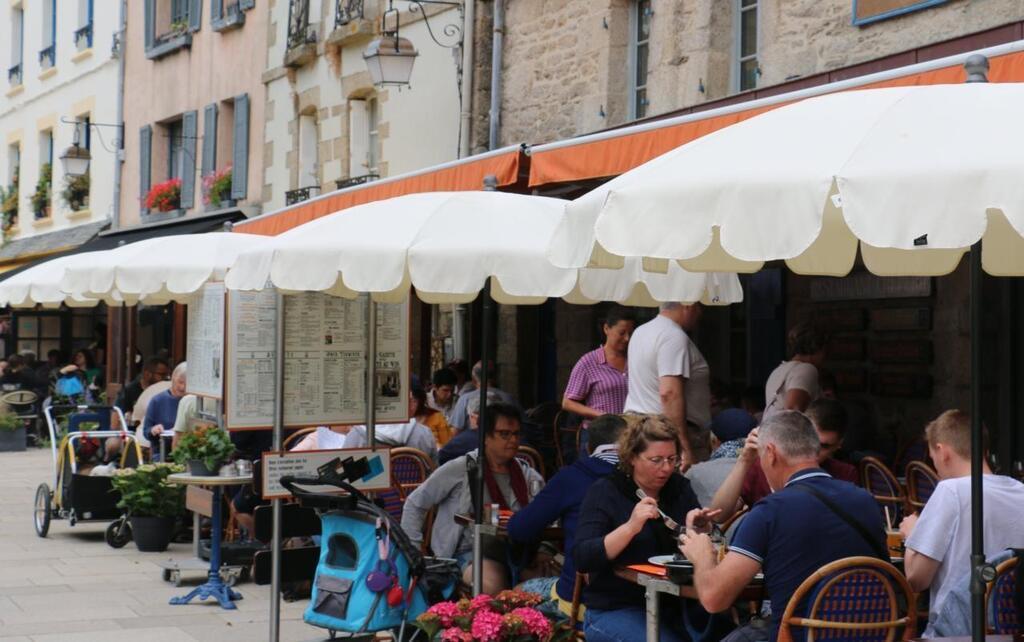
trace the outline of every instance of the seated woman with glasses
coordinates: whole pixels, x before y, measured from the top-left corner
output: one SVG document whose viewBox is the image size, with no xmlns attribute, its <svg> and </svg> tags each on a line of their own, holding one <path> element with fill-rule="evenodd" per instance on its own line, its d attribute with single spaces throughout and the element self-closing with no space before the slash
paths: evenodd
<svg viewBox="0 0 1024 642">
<path fill-rule="evenodd" d="M 677 430 L 662 416 L 631 417 L 627 415 L 628 426 L 619 439 L 619 469 L 590 487 L 582 506 L 576 533 L 574 557 L 578 570 L 590 575 L 582 600 L 586 607 L 584 630 L 588 642 L 636 640 L 642 638 L 645 627 L 645 596 L 643 587 L 616 576 L 616 567 L 647 563 L 652 556 L 673 554 L 678 550 L 677 535 L 666 523 L 662 512 L 679 525 L 690 523 L 702 530 L 710 529 L 710 511 L 702 510 L 689 482 L 677 472 L 681 451 L 681 440 Z M 660 611 L 660 640 L 688 640 L 677 599 L 673 606 Z"/>
<path fill-rule="evenodd" d="M 500 509 L 515 511 L 527 505 L 544 485 L 543 476 L 516 458 L 520 442 L 521 419 L 518 409 L 511 405 L 499 403 L 487 404 L 489 420 L 485 428 L 485 462 L 480 462 L 477 448 L 443 464 L 406 498 L 400 524 L 414 545 L 421 546 L 424 540 L 424 527 L 428 512 L 436 507 L 431 536 L 430 546 L 435 556 L 457 559 L 463 571 L 463 579 L 467 584 L 472 582 L 472 529 L 455 522 L 455 515 L 472 515 L 477 475 L 484 475 L 484 505 L 498 504 Z M 509 587 L 510 581 L 506 543 L 486 536 L 483 542 L 483 592 L 493 595 Z"/>
</svg>

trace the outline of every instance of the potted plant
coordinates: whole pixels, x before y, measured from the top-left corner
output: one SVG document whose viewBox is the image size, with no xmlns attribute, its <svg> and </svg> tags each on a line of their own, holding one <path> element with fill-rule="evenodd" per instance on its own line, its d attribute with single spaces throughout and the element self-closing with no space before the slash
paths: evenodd
<svg viewBox="0 0 1024 642">
<path fill-rule="evenodd" d="M 36 219 L 50 217 L 52 167 L 48 162 L 40 166 L 40 172 L 35 191 L 31 197 L 31 202 Z"/>
<path fill-rule="evenodd" d="M 85 208 L 89 203 L 90 178 L 88 174 L 79 176 L 75 176 L 67 175 L 65 179 L 65 186 L 61 193 L 62 199 L 74 212 Z"/>
<path fill-rule="evenodd" d="M 10 229 L 17 224 L 19 204 L 19 173 L 15 172 L 11 183 L 6 190 L 0 189 L 0 214 L 2 214 L 2 221 L 4 237 L 6 239 Z"/>
<path fill-rule="evenodd" d="M 150 189 L 145 198 L 145 207 L 150 210 L 156 210 L 162 212 L 167 212 L 179 209 L 180 205 L 180 192 L 182 182 L 180 178 L 173 178 L 156 185 Z"/>
<path fill-rule="evenodd" d="M 190 432 L 185 433 L 181 438 L 172 455 L 178 464 L 187 464 L 191 474 L 198 476 L 217 476 L 220 466 L 234 453 L 235 448 L 227 432 L 214 426 L 201 426 Z"/>
<path fill-rule="evenodd" d="M 2 412 L 0 415 L 0 452 L 19 452 L 26 450 L 26 434 L 24 422 L 14 414 L 10 412 Z"/>
<path fill-rule="evenodd" d="M 120 492 L 121 498 L 117 505 L 127 511 L 132 530 L 132 536 L 138 549 L 143 552 L 158 552 L 166 550 L 169 544 L 176 518 L 184 511 L 185 486 L 168 483 L 167 478 L 170 474 L 183 472 L 183 466 L 166 463 L 141 465 L 134 469 L 129 468 L 117 470 L 112 479 L 114 490 Z"/>
<path fill-rule="evenodd" d="M 220 170 L 216 170 L 209 173 L 203 178 L 203 184 L 204 204 L 215 208 L 224 206 L 229 207 L 233 204 L 230 198 L 232 181 L 232 169 L 230 165 Z"/>
<path fill-rule="evenodd" d="M 535 608 L 543 599 L 539 596 L 518 590 L 506 590 L 495 596 L 482 594 L 472 599 L 462 599 L 456 602 L 442 602 L 434 605 L 416 619 L 415 625 L 426 634 L 428 640 L 458 641 L 517 642 L 522 641 L 557 642 L 574 638 L 574 631 L 566 624 L 554 624 L 541 612 Z"/>
</svg>

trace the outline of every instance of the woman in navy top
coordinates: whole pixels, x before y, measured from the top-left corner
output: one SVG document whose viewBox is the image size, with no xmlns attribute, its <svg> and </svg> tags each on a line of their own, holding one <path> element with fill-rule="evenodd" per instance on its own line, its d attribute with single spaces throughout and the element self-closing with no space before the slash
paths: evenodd
<svg viewBox="0 0 1024 642">
<path fill-rule="evenodd" d="M 589 582 L 583 593 L 583 601 L 586 607 L 584 629 L 588 642 L 636 640 L 642 637 L 645 626 L 645 596 L 642 587 L 615 576 L 615 567 L 644 563 L 652 556 L 674 554 L 678 550 L 677 535 L 667 527 L 658 512 L 659 508 L 680 525 L 685 524 L 689 512 L 697 510 L 689 517 L 703 527 L 707 522 L 707 511 L 701 511 L 697 498 L 688 481 L 677 472 L 682 447 L 678 432 L 664 417 L 645 416 L 632 422 L 619 440 L 620 469 L 591 486 L 583 503 L 577 529 L 574 556 L 578 570 L 589 574 Z M 672 641 L 687 639 L 677 609 L 661 611 L 661 640 Z M 642 490 L 648 498 L 638 500 L 637 489 Z"/>
</svg>

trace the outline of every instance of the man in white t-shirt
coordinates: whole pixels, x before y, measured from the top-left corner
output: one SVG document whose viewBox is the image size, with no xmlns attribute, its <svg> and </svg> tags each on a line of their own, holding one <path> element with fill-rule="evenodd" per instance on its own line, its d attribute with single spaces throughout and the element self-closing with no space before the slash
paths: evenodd
<svg viewBox="0 0 1024 642">
<path fill-rule="evenodd" d="M 941 480 L 919 517 L 910 514 L 899 527 L 906 540 L 905 570 L 908 581 L 915 591 L 930 590 L 929 626 L 924 637 L 932 637 L 931 629 L 945 599 L 959 586 L 966 586 L 965 580 L 970 574 L 971 534 L 970 419 L 968 414 L 958 410 L 948 410 L 928 425 L 926 431 L 930 455 Z M 1010 477 L 994 475 L 985 463 L 983 482 L 984 530 L 984 553 L 988 559 L 1009 547 L 1024 547 L 1024 485 Z"/>
<path fill-rule="evenodd" d="M 637 328 L 630 339 L 628 350 L 628 391 L 624 413 L 663 414 L 678 427 L 687 426 L 682 435 L 688 460 L 691 464 L 707 459 L 709 447 L 710 399 L 710 373 L 707 362 L 687 333 L 696 329 L 703 312 L 702 304 L 663 303 L 658 316 Z"/>
</svg>

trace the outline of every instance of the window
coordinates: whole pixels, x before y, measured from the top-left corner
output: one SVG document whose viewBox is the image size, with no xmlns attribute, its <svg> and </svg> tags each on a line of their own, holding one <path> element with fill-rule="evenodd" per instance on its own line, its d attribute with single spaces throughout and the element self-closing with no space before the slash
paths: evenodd
<svg viewBox="0 0 1024 642">
<path fill-rule="evenodd" d="M 41 40 L 43 47 L 40 51 L 39 57 L 40 65 L 43 70 L 53 67 L 55 63 L 56 9 L 55 11 L 56 0 L 44 0 L 42 4 L 43 10 L 43 14 L 42 27 L 43 31 Z"/>
<path fill-rule="evenodd" d="M 53 133 L 51 129 L 40 131 L 39 157 L 41 164 L 47 164 L 52 165 L 53 159 Z"/>
<path fill-rule="evenodd" d="M 755 88 L 760 74 L 757 57 L 758 45 L 758 5 L 757 0 L 737 0 L 736 56 L 737 66 L 735 72 L 737 90 L 742 91 Z"/>
<path fill-rule="evenodd" d="M 647 114 L 647 109 L 649 102 L 647 96 L 647 81 L 649 70 L 649 46 L 651 22 L 651 0 L 636 0 L 632 5 L 630 44 L 631 75 L 630 80 L 630 105 L 629 109 L 630 117 L 634 119 L 644 118 Z"/>
<path fill-rule="evenodd" d="M 189 0 L 170 0 L 170 21 L 172 25 L 179 23 L 186 23 L 189 18 Z"/>
<path fill-rule="evenodd" d="M 167 179 L 182 178 L 184 171 L 184 151 L 183 124 L 181 120 L 170 122 L 167 126 L 168 146 L 168 154 Z"/>
<path fill-rule="evenodd" d="M 143 33 L 147 59 L 157 59 L 192 45 L 192 33 L 200 29 L 200 20 L 202 4 L 201 0 L 144 0 L 144 12 Z"/>
<path fill-rule="evenodd" d="M 19 172 L 21 158 L 20 149 L 20 144 L 15 143 L 8 146 L 7 182 L 9 186 L 14 183 L 15 179 Z"/>
<path fill-rule="evenodd" d="M 379 104 L 376 98 L 371 98 L 366 101 L 367 117 L 367 134 L 368 146 L 366 160 L 366 174 L 371 175 L 379 175 L 379 149 L 380 145 L 379 132 Z"/>
<path fill-rule="evenodd" d="M 299 118 L 299 171 L 296 188 L 320 187 L 318 155 L 319 137 L 315 115 L 311 114 L 302 114 Z"/>
<path fill-rule="evenodd" d="M 81 147 L 87 150 L 91 150 L 91 119 L 90 115 L 83 115 L 78 118 L 78 123 L 76 126 L 76 139 Z"/>
<path fill-rule="evenodd" d="M 9 83 L 12 87 L 22 85 L 23 70 L 24 13 L 20 7 L 11 9 L 11 65 L 8 70 L 8 77 Z"/>
<path fill-rule="evenodd" d="M 74 41 L 77 51 L 82 51 L 92 47 L 93 33 L 93 0 L 78 0 L 78 28 L 74 34 Z"/>
</svg>

